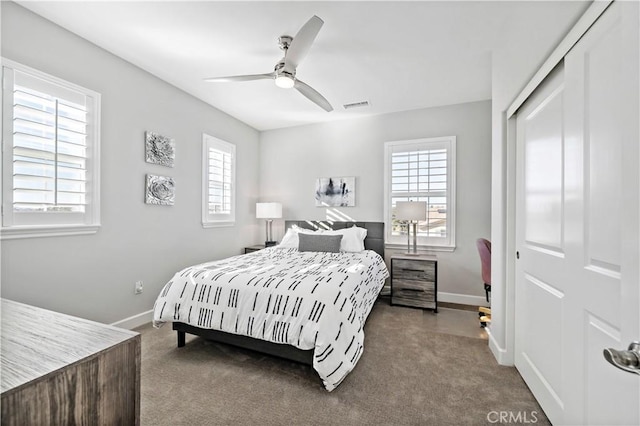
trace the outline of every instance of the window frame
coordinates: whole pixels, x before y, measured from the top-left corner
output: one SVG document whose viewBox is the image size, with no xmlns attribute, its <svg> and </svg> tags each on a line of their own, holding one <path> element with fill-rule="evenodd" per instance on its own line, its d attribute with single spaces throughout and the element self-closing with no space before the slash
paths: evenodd
<svg viewBox="0 0 640 426">
<path fill-rule="evenodd" d="M 407 248 L 407 235 L 403 234 L 399 236 L 393 235 L 392 218 L 392 199 L 395 195 L 391 190 L 391 170 L 392 154 L 403 148 L 409 151 L 424 147 L 424 149 L 432 149 L 445 148 L 447 152 L 447 185 L 446 189 L 447 209 L 447 237 L 417 237 L 417 246 L 422 250 L 443 251 L 454 251 L 456 242 L 455 236 L 456 224 L 456 136 L 442 136 L 443 137 L 413 139 L 385 142 L 384 147 L 384 207 L 385 241 L 386 247 L 392 249 Z"/>
<path fill-rule="evenodd" d="M 237 163 L 236 150 L 236 145 L 207 134 L 203 132 L 202 141 L 202 163 L 203 167 L 202 172 L 202 225 L 204 228 L 221 227 L 228 227 L 235 226 L 236 216 L 236 195 L 237 191 L 236 178 Z M 213 214 L 209 213 L 209 186 L 210 182 L 209 177 L 209 152 L 211 148 L 231 155 L 231 187 L 230 214 Z"/>
<path fill-rule="evenodd" d="M 2 215 L 0 231 L 0 240 L 8 239 L 91 234 L 97 233 L 101 225 L 100 220 L 100 137 L 101 95 L 97 92 L 8 59 L 1 57 L 3 90 L 2 101 L 2 133 L 3 137 L 2 150 L 3 154 L 1 163 L 2 171 Z M 49 86 L 52 93 L 62 90 L 74 92 L 85 97 L 87 110 L 86 147 L 86 184 L 85 191 L 86 203 L 84 213 L 49 212 L 33 212 L 15 213 L 13 207 L 13 156 L 14 84 L 16 72 L 24 74 L 30 78 L 42 81 L 44 86 Z"/>
</svg>

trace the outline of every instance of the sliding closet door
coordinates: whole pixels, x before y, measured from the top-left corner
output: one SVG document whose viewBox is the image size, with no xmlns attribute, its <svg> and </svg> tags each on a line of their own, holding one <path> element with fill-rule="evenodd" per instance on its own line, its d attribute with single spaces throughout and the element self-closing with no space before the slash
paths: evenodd
<svg viewBox="0 0 640 426">
<path fill-rule="evenodd" d="M 604 348 L 626 349 L 631 341 L 640 339 L 640 214 L 639 83 L 639 14 L 637 2 L 617 2 L 611 5 L 564 59 L 564 63 L 552 74 L 517 113 L 517 189 L 516 244 L 520 256 L 516 266 L 516 365 L 553 424 L 640 424 L 640 376 L 615 368 L 602 357 Z"/>
<path fill-rule="evenodd" d="M 579 424 L 640 425 L 640 376 L 617 369 L 605 361 L 602 353 L 605 348 L 626 349 L 632 340 L 640 340 L 640 264 L 639 153 L 639 53 L 638 2 L 615 2 L 571 51 L 565 59 L 567 164 L 566 173 L 568 208 L 566 213 L 572 224 L 567 230 L 567 243 L 570 247 L 572 286 L 575 296 L 569 300 L 565 330 L 565 347 L 564 361 L 567 366 L 565 378 L 571 397 L 566 406 L 566 420 Z"/>
<path fill-rule="evenodd" d="M 560 64 L 526 102 L 517 115 L 517 153 L 516 246 L 518 250 L 516 264 L 516 302 L 515 365 L 553 423 L 563 418 L 566 390 L 562 380 L 563 332 L 561 325 L 565 318 L 567 295 L 571 281 L 567 266 L 565 236 L 565 206 L 564 163 L 565 143 L 563 129 L 563 109 L 565 104 L 564 81 L 564 66 Z"/>
</svg>

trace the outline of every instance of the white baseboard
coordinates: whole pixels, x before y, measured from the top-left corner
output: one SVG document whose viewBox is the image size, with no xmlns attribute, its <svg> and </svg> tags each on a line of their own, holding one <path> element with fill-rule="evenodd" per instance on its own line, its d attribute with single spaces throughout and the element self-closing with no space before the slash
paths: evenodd
<svg viewBox="0 0 640 426">
<path fill-rule="evenodd" d="M 443 302 L 460 304 L 478 306 L 489 306 L 485 298 L 480 296 L 476 296 L 461 294 L 442 292 L 438 292 L 438 302 Z"/>
<path fill-rule="evenodd" d="M 137 327 L 147 324 L 151 322 L 153 317 L 153 309 L 121 320 L 110 324 L 113 326 L 131 330 Z"/>
<path fill-rule="evenodd" d="M 514 365 L 512 357 L 508 356 L 507 351 L 503 348 L 501 348 L 491 333 L 490 325 L 486 330 L 489 337 L 489 347 L 499 365 L 512 366 Z"/>
</svg>

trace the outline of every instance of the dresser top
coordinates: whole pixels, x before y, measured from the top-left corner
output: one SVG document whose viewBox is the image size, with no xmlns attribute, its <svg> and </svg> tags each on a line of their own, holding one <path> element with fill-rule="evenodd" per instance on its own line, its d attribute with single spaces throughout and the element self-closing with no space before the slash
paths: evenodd
<svg viewBox="0 0 640 426">
<path fill-rule="evenodd" d="M 137 337 L 138 333 L 108 325 L 51 311 L 1 298 L 0 351 L 0 393 L 10 390 L 106 349 L 132 338 Z"/>
</svg>

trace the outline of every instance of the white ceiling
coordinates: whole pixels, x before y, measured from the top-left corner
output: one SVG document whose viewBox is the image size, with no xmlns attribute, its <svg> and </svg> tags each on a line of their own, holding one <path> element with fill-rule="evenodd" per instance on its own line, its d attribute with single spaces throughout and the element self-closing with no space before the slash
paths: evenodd
<svg viewBox="0 0 640 426">
<path fill-rule="evenodd" d="M 339 119 L 490 99 L 491 95 L 491 54 L 507 43 L 520 43 L 522 55 L 540 55 L 541 61 L 553 46 L 537 41 L 539 32 L 557 32 L 557 42 L 585 8 L 585 2 L 495 2 L 421 1 L 399 2 L 364 1 L 347 2 L 329 1 L 248 2 L 218 1 L 67 2 L 49 1 L 44 2 L 18 1 L 21 5 L 56 23 L 259 130 L 264 130 Z M 281 34 L 293 35 L 314 13 L 325 22 L 308 55 L 297 69 L 297 77 L 317 90 L 333 105 L 334 111 L 327 113 L 292 89 L 279 89 L 269 80 L 234 83 L 206 83 L 203 78 L 228 75 L 269 73 L 282 56 L 277 40 Z M 346 110 L 341 105 L 365 100 L 371 102 L 369 107 Z"/>
</svg>

